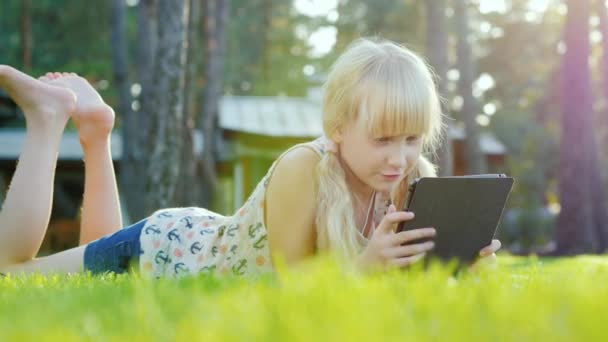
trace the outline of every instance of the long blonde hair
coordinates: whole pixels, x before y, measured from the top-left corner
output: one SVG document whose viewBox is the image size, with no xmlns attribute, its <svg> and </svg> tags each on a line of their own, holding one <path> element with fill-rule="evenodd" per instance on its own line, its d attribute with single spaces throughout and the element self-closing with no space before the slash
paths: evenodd
<svg viewBox="0 0 608 342">
<path fill-rule="evenodd" d="M 350 122 L 364 118 L 371 136 L 394 136 L 409 133 L 418 133 L 422 135 L 424 150 L 432 153 L 440 141 L 443 129 L 441 109 L 439 99 L 430 69 L 422 59 L 410 50 L 391 41 L 362 38 L 352 43 L 332 66 L 324 87 L 323 110 L 323 129 L 326 137 L 332 137 Z M 344 195 L 350 193 L 346 183 L 344 171 L 336 155 L 332 153 L 325 153 L 317 168 L 318 194 L 316 223 L 317 229 L 317 245 L 319 252 L 336 252 L 339 256 L 349 258 L 359 253 L 364 244 L 356 226 L 352 198 Z M 413 170 L 396 188 L 391 195 L 393 201 L 399 210 L 409 182 L 419 176 L 436 176 L 435 167 L 425 158 L 421 156 Z"/>
</svg>

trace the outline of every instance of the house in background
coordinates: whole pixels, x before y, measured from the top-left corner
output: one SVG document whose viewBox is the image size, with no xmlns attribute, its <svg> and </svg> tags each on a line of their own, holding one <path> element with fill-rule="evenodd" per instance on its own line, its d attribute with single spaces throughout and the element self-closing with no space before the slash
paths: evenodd
<svg viewBox="0 0 608 342">
<path fill-rule="evenodd" d="M 224 141 L 217 167 L 225 201 L 216 208 L 210 208 L 220 213 L 230 214 L 239 208 L 277 157 L 292 145 L 314 139 L 322 134 L 320 96 L 314 88 L 308 98 L 298 98 L 281 96 L 269 97 L 247 96 L 225 96 L 221 99 L 219 123 Z M 76 131 L 65 131 L 60 146 L 55 181 L 54 203 L 51 223 L 41 253 L 68 248 L 77 243 L 79 227 L 79 213 L 84 185 L 84 174 L 81 149 Z M 0 203 L 3 198 L 17 161 L 25 136 L 24 128 L 1 128 L 0 133 Z M 490 172 L 503 172 L 505 165 L 505 147 L 489 133 L 481 133 L 481 150 L 486 156 Z M 464 174 L 466 167 L 464 155 L 464 129 L 455 126 L 449 133 L 453 143 L 454 173 L 458 175 Z M 17 115 L 17 108 L 8 97 L 0 95 L 0 119 L 13 120 Z M 122 146 L 121 136 L 117 130 L 112 136 L 112 155 L 116 171 L 120 170 Z M 202 151 L 202 134 L 197 132 L 193 140 L 195 151 Z"/>
</svg>

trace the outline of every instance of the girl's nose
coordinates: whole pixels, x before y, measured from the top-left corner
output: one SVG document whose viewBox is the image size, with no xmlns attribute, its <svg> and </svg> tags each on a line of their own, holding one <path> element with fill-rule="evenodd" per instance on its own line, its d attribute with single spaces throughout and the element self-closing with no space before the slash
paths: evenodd
<svg viewBox="0 0 608 342">
<path fill-rule="evenodd" d="M 401 169 L 404 169 L 407 163 L 407 148 L 403 147 L 399 147 L 401 148 L 396 148 L 390 156 L 388 162 L 390 166 Z"/>
</svg>

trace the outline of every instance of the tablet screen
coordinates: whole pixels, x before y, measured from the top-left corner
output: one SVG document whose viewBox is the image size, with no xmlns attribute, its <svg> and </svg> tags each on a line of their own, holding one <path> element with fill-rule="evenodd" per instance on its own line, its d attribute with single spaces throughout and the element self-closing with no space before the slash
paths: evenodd
<svg viewBox="0 0 608 342">
<path fill-rule="evenodd" d="M 500 174 L 454 177 L 419 178 L 412 186 L 406 202 L 407 209 L 414 212 L 415 216 L 413 220 L 403 222 L 398 226 L 397 231 L 408 230 L 427 227 L 434 227 L 437 233 L 434 239 L 435 248 L 427 254 L 429 258 L 437 257 L 443 261 L 454 259 L 466 264 L 474 261 L 481 249 L 490 244 L 494 236 L 504 208 L 513 184 L 513 178 Z M 412 242 L 417 243 L 423 240 Z"/>
</svg>

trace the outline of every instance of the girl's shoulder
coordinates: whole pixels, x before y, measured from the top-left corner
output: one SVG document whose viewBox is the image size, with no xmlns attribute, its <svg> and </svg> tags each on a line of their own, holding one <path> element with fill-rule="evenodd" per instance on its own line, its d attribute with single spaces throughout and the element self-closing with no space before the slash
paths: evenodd
<svg viewBox="0 0 608 342">
<path fill-rule="evenodd" d="M 274 162 L 267 175 L 268 181 L 272 176 L 278 167 L 288 172 L 305 169 L 306 170 L 313 170 L 325 153 L 323 139 L 322 137 L 311 141 L 294 145 L 282 153 Z"/>
</svg>

